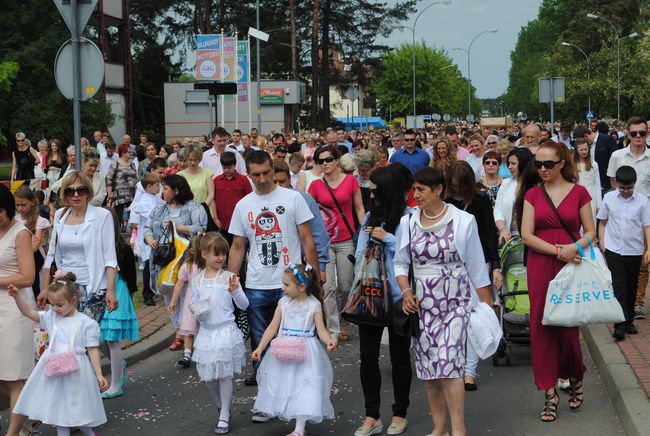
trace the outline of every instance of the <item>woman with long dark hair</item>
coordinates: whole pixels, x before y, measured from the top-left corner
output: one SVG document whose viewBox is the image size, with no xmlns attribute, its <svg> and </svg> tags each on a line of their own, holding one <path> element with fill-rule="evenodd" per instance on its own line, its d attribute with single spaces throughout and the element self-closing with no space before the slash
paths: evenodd
<svg viewBox="0 0 650 436">
<path fill-rule="evenodd" d="M 361 382 L 365 400 L 366 417 L 363 424 L 355 432 L 355 436 L 365 436 L 382 432 L 383 424 L 380 419 L 380 411 L 381 374 L 379 367 L 380 344 L 384 328 L 388 327 L 389 339 L 389 347 L 392 366 L 392 380 L 394 397 L 393 416 L 387 434 L 400 434 L 406 429 L 406 414 L 409 403 L 409 397 L 412 374 L 409 349 L 411 339 L 397 334 L 391 325 L 385 326 L 359 325 L 360 349 L 360 368 Z M 398 239 L 396 234 L 402 217 L 407 211 L 406 196 L 412 183 L 412 178 L 409 171 L 399 163 L 394 163 L 388 167 L 376 169 L 369 177 L 370 199 L 370 208 L 361 225 L 361 229 L 355 256 L 357 262 L 364 254 L 369 240 L 381 241 L 384 246 L 386 275 L 393 301 L 400 301 L 402 297 L 394 273 L 393 260 Z M 406 173 L 400 174 L 398 167 L 402 167 Z"/>
<path fill-rule="evenodd" d="M 581 263 L 581 257 L 578 253 L 578 245 L 585 249 L 589 247 L 596 235 L 589 194 L 583 186 L 577 184 L 578 175 L 569 150 L 565 145 L 549 141 L 539 146 L 534 163 L 543 183 L 530 189 L 525 195 L 522 218 L 522 239 L 528 248 L 527 273 L 530 301 L 530 320 L 532 365 L 537 389 L 545 391 L 545 405 L 540 415 L 542 422 L 556 421 L 559 398 L 556 389 L 557 378 L 569 379 L 569 407 L 574 410 L 581 406 L 584 398 L 583 379 L 585 368 L 579 338 L 579 329 L 575 327 L 568 328 L 542 325 L 542 320 L 549 283 L 567 263 Z"/>
<path fill-rule="evenodd" d="M 509 241 L 514 235 L 518 235 L 518 220 L 515 205 L 517 195 L 524 171 L 528 164 L 533 158 L 532 152 L 525 148 L 517 148 L 509 152 L 506 160 L 512 177 L 503 181 L 499 190 L 494 208 L 494 218 L 497 229 L 499 232 L 499 243 Z"/>
</svg>

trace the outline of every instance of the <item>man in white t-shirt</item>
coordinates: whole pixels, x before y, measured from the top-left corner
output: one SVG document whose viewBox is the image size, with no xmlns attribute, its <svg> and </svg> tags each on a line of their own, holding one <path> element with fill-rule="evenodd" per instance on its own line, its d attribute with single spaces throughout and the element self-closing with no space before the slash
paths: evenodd
<svg viewBox="0 0 650 436">
<path fill-rule="evenodd" d="M 224 173 L 221 166 L 220 159 L 221 154 L 225 152 L 232 152 L 236 157 L 236 171 L 241 174 L 246 174 L 246 167 L 243 157 L 233 149 L 226 149 L 229 136 L 228 132 L 222 127 L 216 126 L 211 133 L 211 139 L 213 147 L 207 150 L 203 154 L 203 158 L 200 164 L 201 167 L 210 169 L 216 177 Z"/>
<path fill-rule="evenodd" d="M 228 231 L 234 237 L 228 260 L 228 271 L 239 272 L 245 253 L 246 241 L 249 245 L 245 290 L 249 301 L 248 312 L 252 349 L 257 348 L 264 332 L 272 320 L 277 303 L 283 295 L 283 275 L 289 264 L 301 264 L 301 244 L 304 251 L 306 260 L 320 276 L 318 258 L 309 222 L 313 216 L 306 202 L 298 192 L 277 186 L 274 182 L 274 170 L 270 154 L 262 151 L 252 151 L 246 160 L 248 174 L 254 185 L 254 191 L 243 198 L 236 205 Z M 244 380 L 247 385 L 256 385 L 255 373 Z M 254 362 L 253 367 L 257 370 L 260 362 Z M 259 421 L 263 419 L 257 416 L 253 419 Z"/>
</svg>

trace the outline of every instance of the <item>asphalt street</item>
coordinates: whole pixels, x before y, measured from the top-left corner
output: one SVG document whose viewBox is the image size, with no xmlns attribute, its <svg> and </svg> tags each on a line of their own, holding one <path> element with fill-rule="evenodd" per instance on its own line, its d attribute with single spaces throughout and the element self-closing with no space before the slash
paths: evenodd
<svg viewBox="0 0 650 436">
<path fill-rule="evenodd" d="M 568 396 L 562 392 L 557 422 L 553 423 L 541 423 L 537 416 L 543 405 L 543 395 L 535 390 L 530 363 L 528 347 L 514 351 L 511 367 L 501 366 L 493 367 L 491 360 L 483 361 L 479 367 L 478 391 L 466 393 L 466 419 L 469 435 L 623 435 L 622 429 L 591 360 L 585 350 L 588 371 L 585 380 L 585 403 L 579 411 L 573 412 L 568 409 Z M 181 369 L 174 363 L 180 356 L 179 352 L 164 351 L 129 368 L 125 397 L 104 401 L 109 422 L 96 430 L 99 435 L 211 435 L 217 417 L 216 410 L 206 388 L 199 380 L 195 369 Z M 352 339 L 331 355 L 335 378 L 331 398 L 337 415 L 335 420 L 307 426 L 307 434 L 311 436 L 340 435 L 351 435 L 364 417 L 364 402 L 359 380 L 358 340 L 353 334 Z M 293 425 L 276 420 L 263 424 L 252 424 L 250 411 L 256 395 L 256 388 L 243 386 L 243 375 L 236 378 L 231 427 L 231 435 L 259 435 L 278 436 L 287 434 L 293 429 Z M 414 378 L 411 390 L 411 404 L 408 414 L 409 427 L 406 434 L 423 435 L 431 433 L 432 427 L 422 383 Z M 382 410 L 384 422 L 389 422 L 392 399 L 389 358 L 386 346 L 382 345 L 383 394 Z M 57 434 L 53 429 L 43 426 L 39 429 L 44 436 Z"/>
</svg>

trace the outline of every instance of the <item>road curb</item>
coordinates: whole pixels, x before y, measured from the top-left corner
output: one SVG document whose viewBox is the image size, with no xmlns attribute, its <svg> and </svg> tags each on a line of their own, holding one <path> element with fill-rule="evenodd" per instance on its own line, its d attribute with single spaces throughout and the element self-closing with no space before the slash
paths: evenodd
<svg viewBox="0 0 650 436">
<path fill-rule="evenodd" d="M 650 433 L 650 401 L 644 390 L 622 352 L 611 336 L 608 328 L 604 325 L 592 325 L 581 328 L 581 332 L 605 387 L 606 391 L 624 429 L 626 436 L 642 436 Z"/>
<path fill-rule="evenodd" d="M 150 336 L 131 346 L 124 350 L 124 357 L 128 365 L 132 365 L 153 355 L 167 348 L 175 336 L 176 330 L 172 324 L 168 323 Z M 102 360 L 102 370 L 104 374 L 110 373 L 110 361 L 104 357 Z"/>
</svg>

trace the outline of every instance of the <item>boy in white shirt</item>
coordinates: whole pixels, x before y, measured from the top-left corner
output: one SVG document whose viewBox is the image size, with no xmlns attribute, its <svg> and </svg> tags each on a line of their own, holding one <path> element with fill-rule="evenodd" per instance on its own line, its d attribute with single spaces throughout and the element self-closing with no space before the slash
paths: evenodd
<svg viewBox="0 0 650 436">
<path fill-rule="evenodd" d="M 650 257 L 650 249 L 644 251 L 644 237 L 650 241 L 650 203 L 646 196 L 634 192 L 637 175 L 635 169 L 630 166 L 620 166 L 615 175 L 617 188 L 607 193 L 604 198 L 597 216 L 600 221 L 598 229 L 600 250 L 604 253 L 609 268 L 612 274 L 612 282 L 614 293 L 622 308 L 625 316 L 625 321 L 614 325 L 615 332 L 611 335 L 618 341 L 625 339 L 626 334 L 638 334 L 637 330 L 633 323 L 634 319 L 634 308 L 637 290 L 637 284 L 642 258 L 646 265 Z"/>
</svg>

